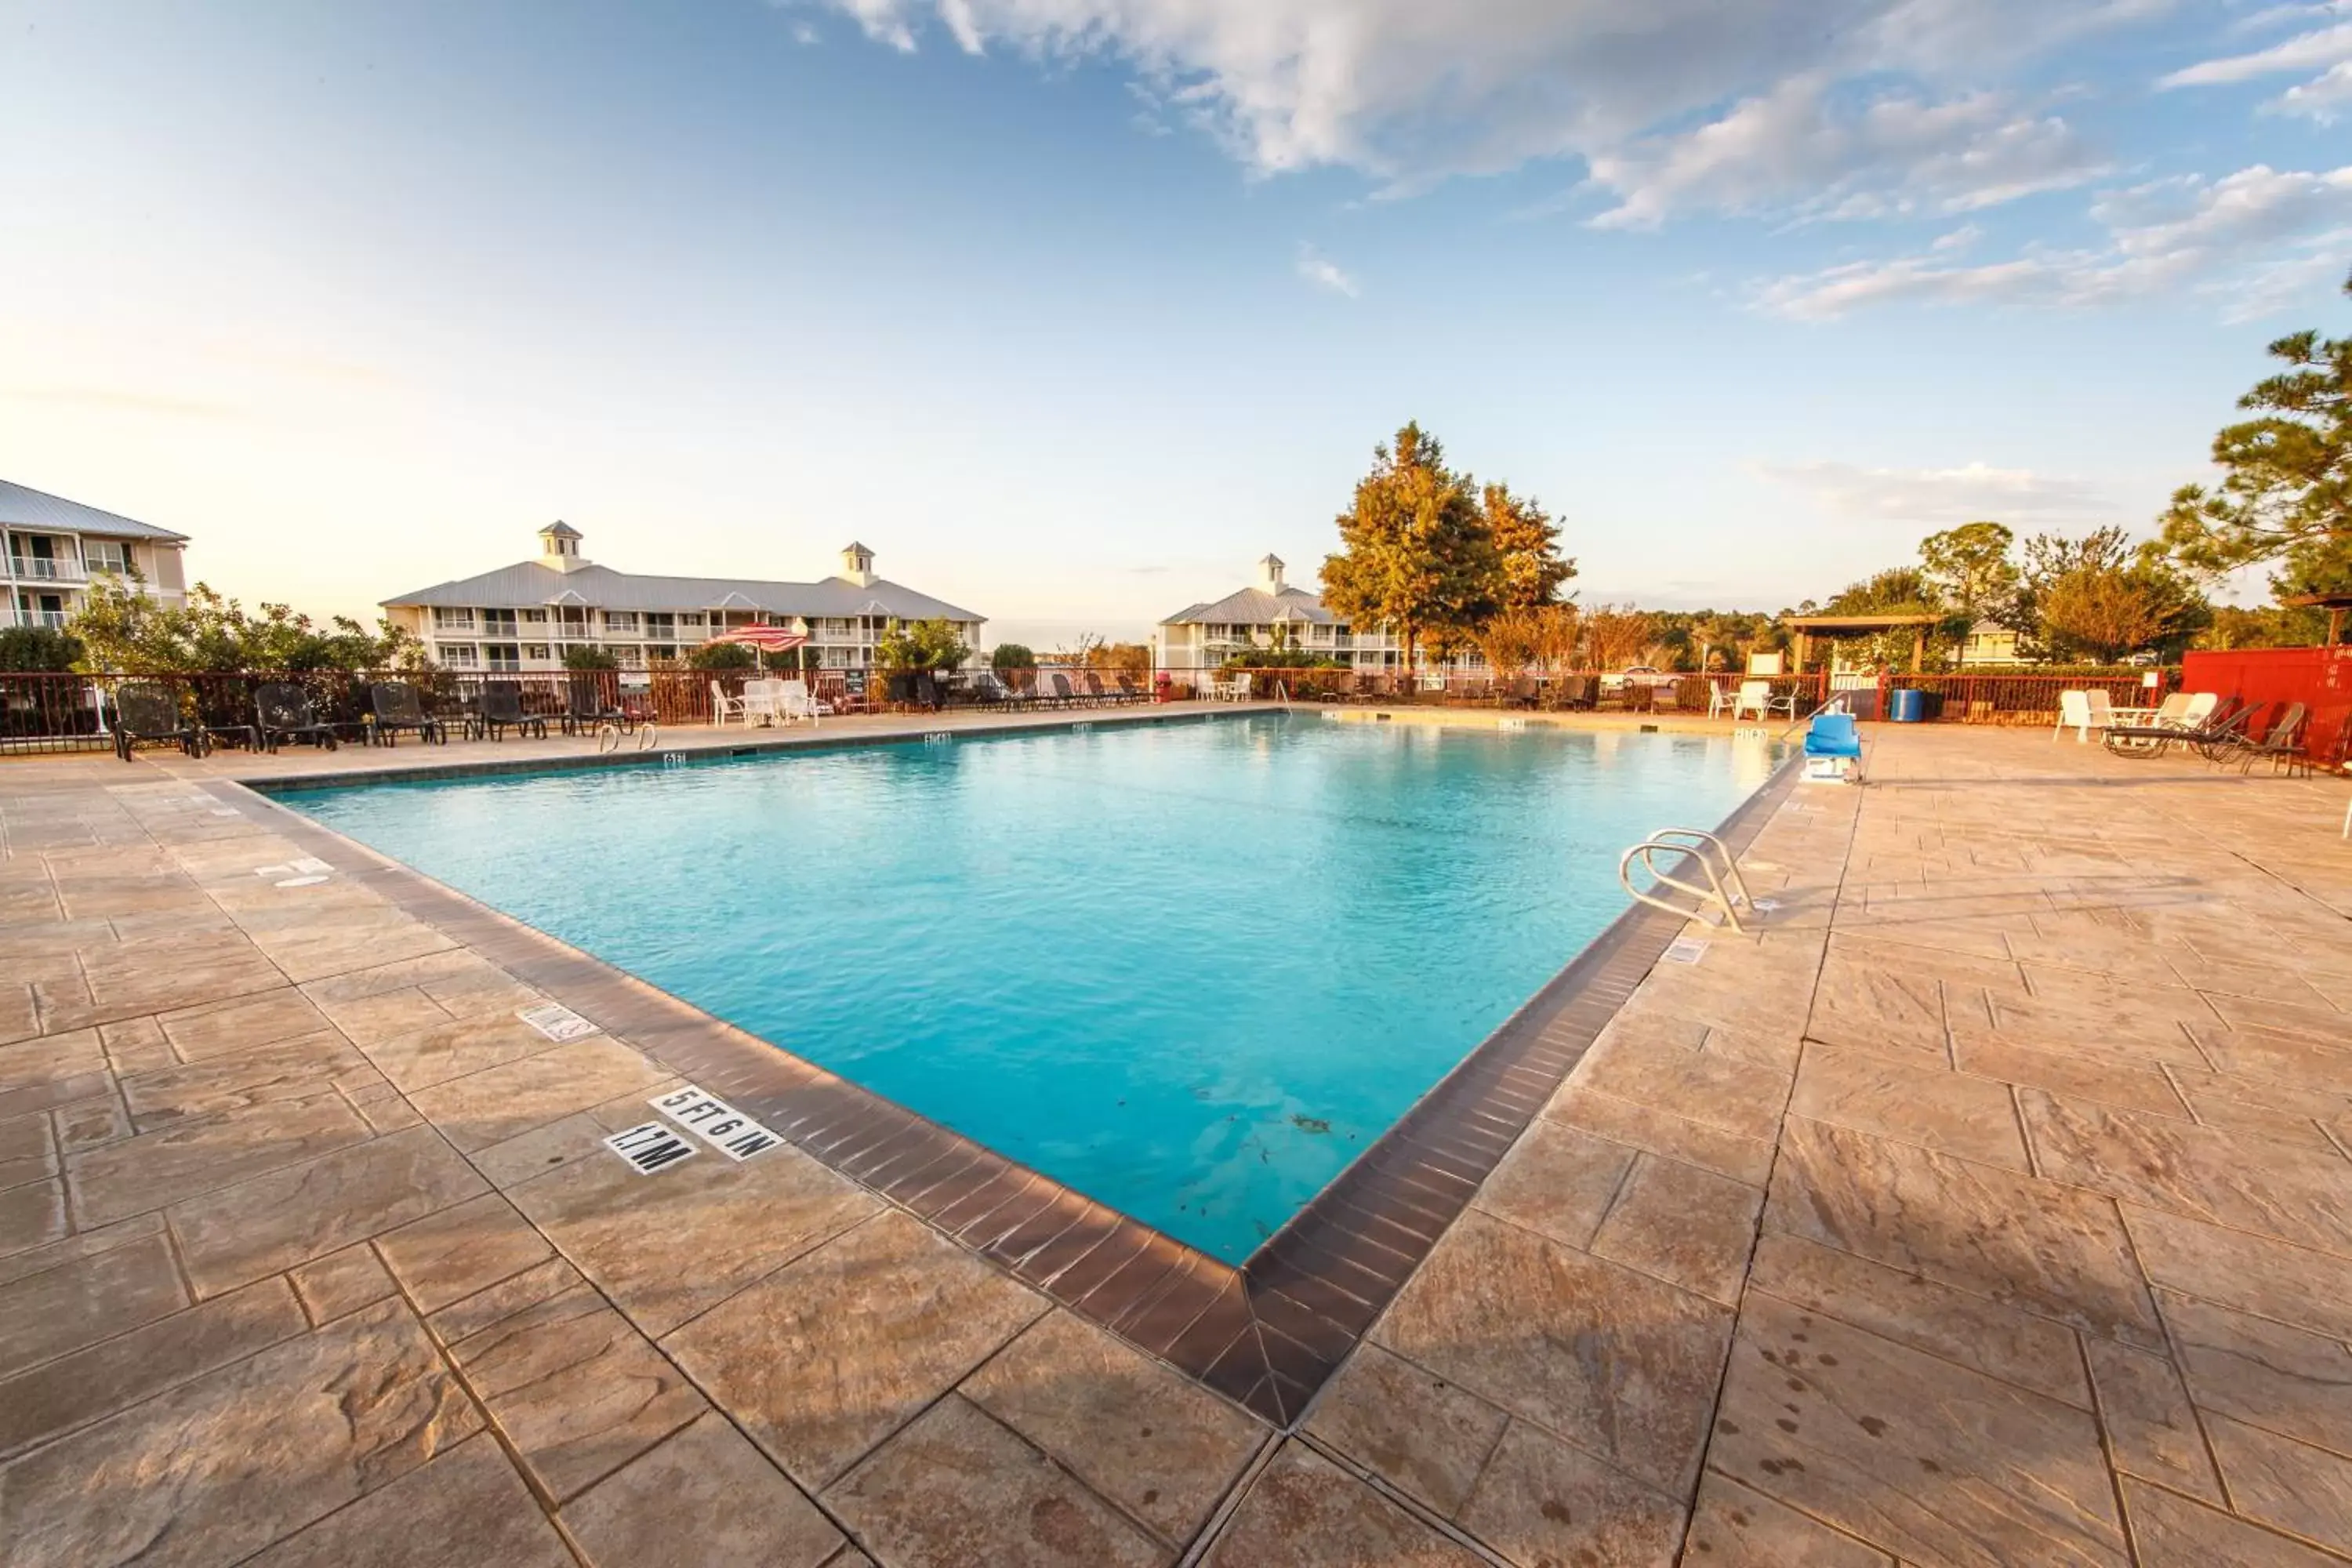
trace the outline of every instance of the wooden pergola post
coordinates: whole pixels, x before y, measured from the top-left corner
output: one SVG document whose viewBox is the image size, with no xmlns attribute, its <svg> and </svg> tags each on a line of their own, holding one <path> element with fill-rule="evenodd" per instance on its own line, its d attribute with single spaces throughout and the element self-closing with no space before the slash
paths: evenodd
<svg viewBox="0 0 2352 1568">
<path fill-rule="evenodd" d="M 1913 669 L 1914 673 L 1921 672 L 1924 668 L 1924 660 L 1927 643 L 1926 627 L 1922 626 L 1915 630 L 1915 642 Z"/>
</svg>

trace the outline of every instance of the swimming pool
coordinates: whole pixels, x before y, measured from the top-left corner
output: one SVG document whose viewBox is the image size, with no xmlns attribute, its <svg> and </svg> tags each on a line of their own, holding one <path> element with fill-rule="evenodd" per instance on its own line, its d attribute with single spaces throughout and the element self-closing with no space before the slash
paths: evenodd
<svg viewBox="0 0 2352 1568">
<path fill-rule="evenodd" d="M 1715 825 L 1765 780 L 1780 752 L 1765 740 L 1673 734 L 1331 722 L 1304 714 L 836 749 L 686 763 L 290 791 L 278 797 L 335 829 L 1214 1256 L 1240 1262 L 1623 910 L 1615 856 L 1654 827 Z"/>
</svg>

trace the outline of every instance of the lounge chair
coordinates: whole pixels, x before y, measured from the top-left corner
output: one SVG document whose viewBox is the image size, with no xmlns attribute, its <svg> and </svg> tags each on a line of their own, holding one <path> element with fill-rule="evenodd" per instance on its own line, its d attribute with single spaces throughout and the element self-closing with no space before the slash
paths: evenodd
<svg viewBox="0 0 2352 1568">
<path fill-rule="evenodd" d="M 1753 679 L 1742 680 L 1731 705 L 1732 716 L 1736 723 L 1743 714 L 1751 712 L 1760 721 L 1768 721 L 1773 713 L 1780 712 L 1794 720 L 1797 698 L 1794 692 L 1780 697 L 1773 696 L 1769 679 Z"/>
<path fill-rule="evenodd" d="M 2053 729 L 2053 741 L 2069 728 L 2076 729 L 2078 743 L 2086 743 L 2093 730 L 2105 731 L 2114 725 L 2110 699 L 2104 689 L 2094 689 L 2086 690 L 2067 690 L 2061 693 L 2058 722 Z"/>
<path fill-rule="evenodd" d="M 185 754 L 200 759 L 211 747 L 211 733 L 204 727 L 184 719 L 177 691 L 159 682 L 125 682 L 115 690 L 112 721 L 114 749 L 121 761 L 131 762 L 132 748 L 139 743 L 169 742 L 177 743 Z"/>
<path fill-rule="evenodd" d="M 446 743 L 446 731 L 440 721 L 424 712 L 420 694 L 414 685 L 404 682 L 376 682 L 370 687 L 372 738 L 387 746 L 395 743 L 398 734 L 412 731 L 429 743 Z"/>
<path fill-rule="evenodd" d="M 1118 700 L 1103 683 L 1099 675 L 1088 669 L 1080 678 L 1084 697 L 1095 706 L 1110 705 Z"/>
<path fill-rule="evenodd" d="M 812 695 L 803 680 L 788 679 L 782 681 L 778 697 L 778 708 L 782 717 L 788 722 L 804 720 L 815 726 L 821 715 L 832 713 L 831 706 Z"/>
<path fill-rule="evenodd" d="M 741 697 L 729 696 L 719 681 L 714 679 L 709 682 L 711 707 L 714 724 L 722 728 L 730 715 L 740 717 L 748 728 L 750 721 L 746 702 Z"/>
<path fill-rule="evenodd" d="M 2167 697 L 2144 722 L 2110 725 L 2104 732 L 2103 743 L 2109 752 L 2119 756 L 2144 758 L 2158 755 L 2174 744 L 2194 744 L 2209 736 L 2208 726 L 2214 720 L 2218 694 L 2177 692 Z"/>
<path fill-rule="evenodd" d="M 626 729 L 635 725 L 631 716 L 604 699 L 603 681 L 593 672 L 578 672 L 566 678 L 566 711 L 560 717 L 562 733 L 592 734 L 607 722 Z"/>
<path fill-rule="evenodd" d="M 263 750 L 275 752 L 282 739 L 304 740 L 331 752 L 339 745 L 334 726 L 316 719 L 307 690 L 291 682 L 269 682 L 260 685 L 256 691 L 257 732 Z"/>
<path fill-rule="evenodd" d="M 2240 747 L 2237 760 L 2242 761 L 2242 773 L 2249 773 L 2256 761 L 2271 760 L 2274 773 L 2283 767 L 2291 773 L 2299 768 L 2308 773 L 2313 765 L 2305 746 L 2303 730 L 2307 710 L 2304 703 L 2289 703 L 2262 742 L 2247 742 Z"/>
<path fill-rule="evenodd" d="M 510 681 L 492 681 L 483 688 L 473 726 L 476 732 L 499 742 L 506 729 L 512 728 L 524 736 L 544 739 L 549 731 L 545 717 L 524 712 L 520 685 Z"/>
</svg>

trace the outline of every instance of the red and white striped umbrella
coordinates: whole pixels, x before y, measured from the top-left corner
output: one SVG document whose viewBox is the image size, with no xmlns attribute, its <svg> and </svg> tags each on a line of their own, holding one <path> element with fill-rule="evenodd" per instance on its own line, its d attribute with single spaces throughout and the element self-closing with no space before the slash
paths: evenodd
<svg viewBox="0 0 2352 1568">
<path fill-rule="evenodd" d="M 708 639 L 712 643 L 741 643 L 769 653 L 789 651 L 803 646 L 810 640 L 806 635 L 773 626 L 751 626 L 733 629 Z"/>
</svg>

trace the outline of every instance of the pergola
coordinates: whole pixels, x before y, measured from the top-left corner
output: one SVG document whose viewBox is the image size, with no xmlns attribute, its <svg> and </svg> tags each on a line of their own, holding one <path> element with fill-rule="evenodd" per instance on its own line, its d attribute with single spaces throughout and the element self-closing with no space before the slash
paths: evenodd
<svg viewBox="0 0 2352 1568">
<path fill-rule="evenodd" d="M 2323 593 L 2285 597 L 2279 602 L 2289 606 L 2326 609 L 2328 613 L 2327 646 L 2335 647 L 2341 641 L 2340 633 L 2345 612 L 2352 607 L 2352 594 L 2339 593 Z"/>
<path fill-rule="evenodd" d="M 1793 633 L 1793 674 L 1805 671 L 1811 641 L 1817 637 L 1832 642 L 1849 637 L 1872 635 L 1906 627 L 1915 629 L 1913 668 L 1919 668 L 1925 661 L 1927 630 L 1942 618 L 1930 613 L 1846 616 L 1803 616 L 1784 617 L 1780 625 Z"/>
</svg>

